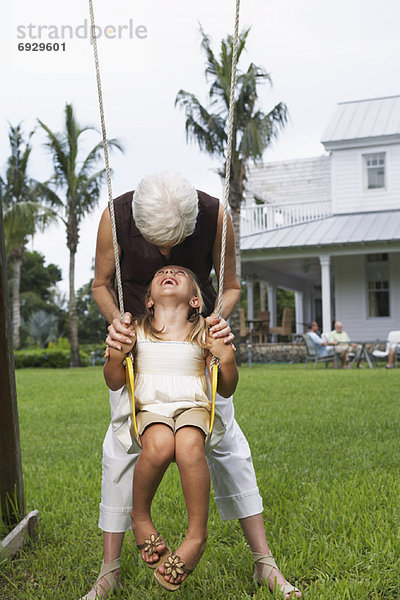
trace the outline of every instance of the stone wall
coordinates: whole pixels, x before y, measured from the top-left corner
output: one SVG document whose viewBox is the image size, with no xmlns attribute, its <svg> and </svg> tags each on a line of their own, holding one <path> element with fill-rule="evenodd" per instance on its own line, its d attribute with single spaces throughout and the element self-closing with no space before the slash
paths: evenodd
<svg viewBox="0 0 400 600">
<path fill-rule="evenodd" d="M 281 362 L 292 363 L 304 363 L 306 359 L 306 347 L 304 343 L 274 343 L 252 344 L 251 349 L 251 361 L 257 363 Z M 240 351 L 241 362 L 245 363 L 248 362 L 249 350 L 247 344 L 243 342 L 238 346 L 237 355 Z M 366 349 L 370 356 L 373 361 L 372 352 L 373 349 L 385 350 L 387 343 L 367 343 Z"/>
<path fill-rule="evenodd" d="M 304 343 L 265 343 L 261 344 L 252 344 L 251 348 L 252 362 L 268 363 L 269 362 L 279 362 L 300 363 L 305 362 L 306 356 L 306 348 Z M 246 343 L 241 343 L 238 348 L 238 352 L 240 352 L 240 357 L 242 362 L 247 362 L 249 349 Z"/>
</svg>

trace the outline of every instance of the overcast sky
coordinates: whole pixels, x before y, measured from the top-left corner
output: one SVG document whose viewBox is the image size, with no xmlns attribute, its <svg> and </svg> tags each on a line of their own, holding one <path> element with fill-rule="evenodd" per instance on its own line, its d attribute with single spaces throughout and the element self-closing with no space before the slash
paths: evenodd
<svg viewBox="0 0 400 600">
<path fill-rule="evenodd" d="M 142 177 L 151 172 L 167 170 L 179 171 L 199 188 L 220 197 L 221 184 L 214 170 L 220 165 L 185 142 L 184 114 L 173 107 L 176 94 L 180 88 L 196 93 L 205 103 L 207 88 L 204 78 L 204 57 L 200 49 L 199 21 L 212 38 L 217 52 L 220 39 L 232 31 L 234 0 L 159 0 L 114 2 L 94 0 L 96 20 L 102 32 L 99 44 L 108 137 L 118 137 L 125 146 L 125 155 L 112 154 L 114 197 L 133 188 Z M 291 120 L 277 142 L 265 154 L 265 162 L 320 155 L 325 151 L 319 141 L 337 102 L 399 94 L 400 24 L 400 2 L 394 0 L 242 0 L 241 28 L 252 26 L 246 53 L 242 55 L 241 67 L 245 69 L 250 61 L 267 69 L 273 80 L 272 90 L 265 86 L 260 95 L 263 111 L 269 111 L 278 101 L 285 101 Z M 27 132 L 34 126 L 39 117 L 54 131 L 62 129 L 64 104 L 71 101 L 80 124 L 99 125 L 92 47 L 84 37 L 88 14 L 88 2 L 81 0 L 60 1 L 54 0 L 13 0 L 2 5 L 0 53 L 3 88 L 0 98 L 0 168 L 3 175 L 9 153 L 8 122 L 16 124 L 22 121 Z M 98 222 L 108 196 L 105 189 L 99 207 L 83 222 L 77 260 L 76 288 L 89 281 Z M 63 272 L 62 290 L 67 291 L 68 256 L 64 242 L 65 234 L 61 226 L 55 226 L 35 238 L 33 247 L 45 254 L 47 261 L 59 265 Z M 41 180 L 51 175 L 51 162 L 43 146 L 44 137 L 39 131 L 34 137 L 30 175 Z M 50 52 L 18 51 L 18 42 L 65 42 L 66 51 Z M 120 39 L 106 39 L 105 27 L 111 37 L 120 31 Z M 98 139 L 90 137 L 87 148 Z M 64 25 L 64 39 L 60 39 Z"/>
</svg>

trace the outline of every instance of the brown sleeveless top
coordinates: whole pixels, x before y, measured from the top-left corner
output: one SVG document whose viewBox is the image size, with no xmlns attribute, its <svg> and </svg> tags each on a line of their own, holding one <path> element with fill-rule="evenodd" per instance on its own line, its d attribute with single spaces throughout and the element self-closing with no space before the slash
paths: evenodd
<svg viewBox="0 0 400 600">
<path fill-rule="evenodd" d="M 134 192 L 130 191 L 113 200 L 114 204 L 118 243 L 121 249 L 120 262 L 125 311 L 129 312 L 135 317 L 141 317 L 145 312 L 144 297 L 155 272 L 166 265 L 179 265 L 191 269 L 197 276 L 203 296 L 205 307 L 203 313 L 205 317 L 214 310 L 216 294 L 211 281 L 210 272 L 213 265 L 212 250 L 216 234 L 219 205 L 218 199 L 198 190 L 199 209 L 195 229 L 192 235 L 188 237 L 179 245 L 172 247 L 170 255 L 166 257 L 161 254 L 156 246 L 146 241 L 141 234 L 135 223 L 132 212 L 132 201 Z"/>
</svg>

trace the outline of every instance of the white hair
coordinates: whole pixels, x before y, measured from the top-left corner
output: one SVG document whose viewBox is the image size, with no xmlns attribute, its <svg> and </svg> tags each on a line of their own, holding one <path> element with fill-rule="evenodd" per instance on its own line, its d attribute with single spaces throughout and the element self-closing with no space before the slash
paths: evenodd
<svg viewBox="0 0 400 600">
<path fill-rule="evenodd" d="M 142 179 L 137 186 L 133 197 L 132 210 L 135 222 L 140 232 L 147 241 L 158 246 L 179 244 L 194 232 L 198 211 L 198 198 L 196 188 L 179 174 L 166 172 L 153 174 Z"/>
</svg>

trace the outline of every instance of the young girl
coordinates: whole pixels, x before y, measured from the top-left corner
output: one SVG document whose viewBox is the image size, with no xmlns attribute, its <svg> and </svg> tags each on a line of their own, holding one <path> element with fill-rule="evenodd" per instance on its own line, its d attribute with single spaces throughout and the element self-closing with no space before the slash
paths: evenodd
<svg viewBox="0 0 400 600">
<path fill-rule="evenodd" d="M 135 346 L 135 383 L 136 417 L 142 450 L 135 467 L 133 486 L 132 528 L 143 559 L 154 571 L 157 580 L 166 590 L 175 591 L 198 563 L 205 549 L 207 532 L 210 480 L 204 445 L 208 437 L 211 406 L 209 384 L 205 371 L 210 368 L 212 355 L 219 359 L 218 393 L 226 397 L 231 396 L 236 388 L 238 375 L 233 349 L 221 339 L 214 339 L 206 330 L 205 322 L 201 314 L 203 303 L 200 290 L 194 275 L 186 268 L 171 266 L 157 270 L 146 297 L 147 315 L 137 323 L 136 335 L 132 343 L 123 344 L 121 352 L 112 348 L 104 369 L 105 380 L 111 390 L 119 390 L 125 383 L 124 356 Z M 185 538 L 175 554 L 171 554 L 165 543 L 154 527 L 151 517 L 151 502 L 169 464 L 175 460 L 178 466 L 188 514 L 188 530 Z M 216 413 L 216 424 L 219 417 Z"/>
</svg>

